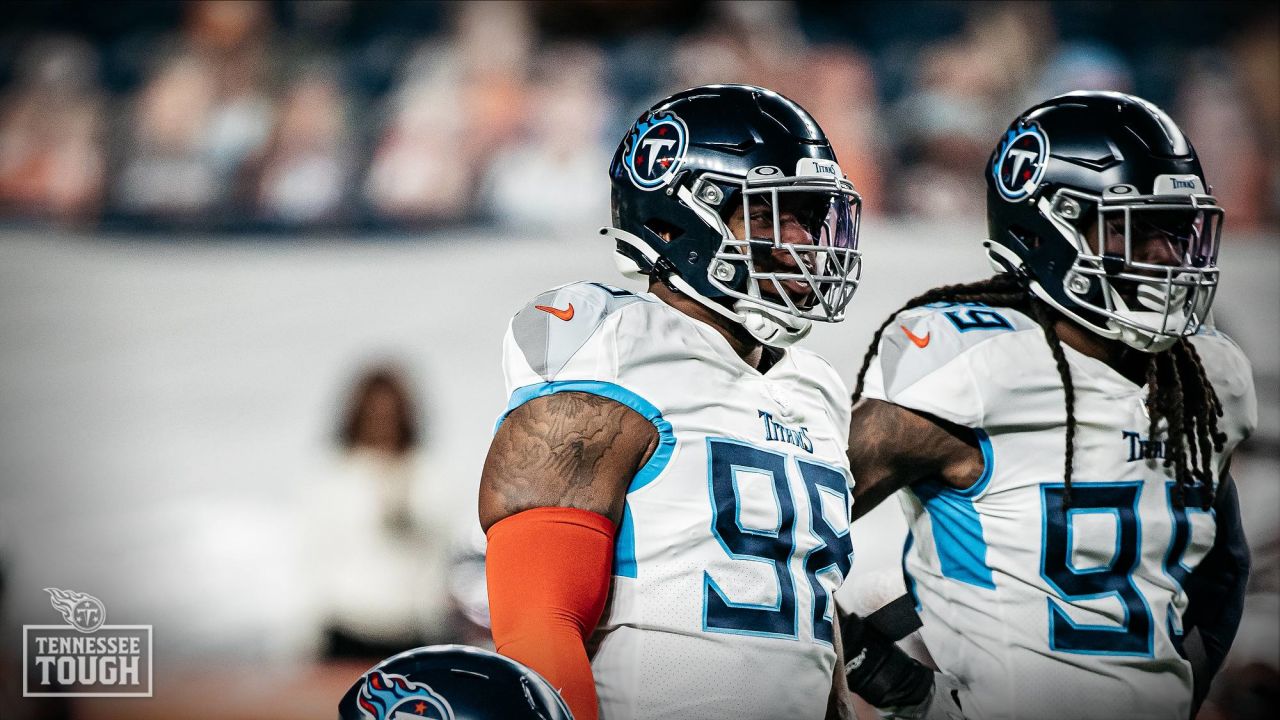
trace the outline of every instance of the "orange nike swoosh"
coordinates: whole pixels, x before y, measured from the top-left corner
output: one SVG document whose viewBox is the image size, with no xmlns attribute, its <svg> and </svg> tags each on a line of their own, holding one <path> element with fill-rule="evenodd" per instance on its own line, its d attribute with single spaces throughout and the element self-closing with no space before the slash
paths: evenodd
<svg viewBox="0 0 1280 720">
<path fill-rule="evenodd" d="M 903 325 L 899 325 L 904 333 L 913 344 L 919 348 L 924 348 L 929 344 L 931 337 L 931 333 L 927 333 L 922 337 L 915 335 Z"/>
<path fill-rule="evenodd" d="M 574 315 L 574 308 L 571 302 L 566 309 L 559 309 L 554 307 L 541 305 L 535 305 L 535 309 L 541 310 L 551 314 L 559 319 L 563 321 L 568 321 L 572 319 Z"/>
</svg>

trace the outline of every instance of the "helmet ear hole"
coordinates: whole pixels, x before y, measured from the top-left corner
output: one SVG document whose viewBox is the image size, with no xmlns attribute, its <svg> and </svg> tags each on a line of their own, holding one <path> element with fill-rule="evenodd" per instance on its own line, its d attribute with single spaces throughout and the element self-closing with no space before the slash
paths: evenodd
<svg viewBox="0 0 1280 720">
<path fill-rule="evenodd" d="M 1024 228 L 1019 226 L 1013 226 L 1009 228 L 1009 235 L 1015 240 L 1021 244 L 1029 251 L 1034 251 L 1039 249 L 1041 245 L 1041 239 L 1037 234 L 1028 231 Z"/>
<path fill-rule="evenodd" d="M 684 234 L 684 230 L 677 226 L 660 218 L 651 218 L 644 223 L 645 228 L 661 239 L 665 242 L 671 242 L 677 239 Z"/>
</svg>

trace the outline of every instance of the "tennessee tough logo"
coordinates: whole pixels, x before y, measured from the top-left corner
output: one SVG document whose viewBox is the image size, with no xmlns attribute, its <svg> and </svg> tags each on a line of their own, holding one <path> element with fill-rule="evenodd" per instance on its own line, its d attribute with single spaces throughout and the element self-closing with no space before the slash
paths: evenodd
<svg viewBox="0 0 1280 720">
<path fill-rule="evenodd" d="M 644 190 L 654 190 L 667 184 L 678 171 L 687 149 L 687 130 L 682 120 L 673 113 L 659 112 L 639 121 L 629 133 L 622 162 L 633 184 Z"/>
<path fill-rule="evenodd" d="M 996 187 L 1003 198 L 1010 201 L 1022 200 L 1029 196 L 1041 182 L 1048 160 L 1048 140 L 1035 122 L 1018 129 L 1008 131 L 1003 139 L 992 171 Z"/>
</svg>

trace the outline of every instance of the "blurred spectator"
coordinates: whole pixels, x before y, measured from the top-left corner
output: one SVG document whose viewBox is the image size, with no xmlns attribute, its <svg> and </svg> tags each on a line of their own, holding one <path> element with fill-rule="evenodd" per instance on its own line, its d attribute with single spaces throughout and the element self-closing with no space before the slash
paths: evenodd
<svg viewBox="0 0 1280 720">
<path fill-rule="evenodd" d="M 789 96 L 809 81 L 804 64 L 796 62 L 805 49 L 805 38 L 800 32 L 795 8 L 792 3 L 773 0 L 746 3 L 722 1 L 713 4 L 706 23 L 700 32 L 685 39 L 677 46 L 672 63 L 676 81 L 664 90 L 672 92 L 699 85 L 713 83 L 742 83 L 764 86 Z"/>
<path fill-rule="evenodd" d="M 1273 6 L 1257 13 L 1258 18 L 1243 24 L 1239 35 L 1231 41 L 1230 65 L 1234 70 L 1241 89 L 1239 96 L 1246 105 L 1252 126 L 1257 133 L 1266 173 L 1265 186 L 1258 189 L 1263 199 L 1263 219 L 1268 227 L 1275 228 L 1280 222 L 1280 91 L 1276 90 L 1280 82 L 1280 11 Z"/>
<path fill-rule="evenodd" d="M 342 220 L 353 157 L 349 146 L 344 102 L 341 89 L 331 74 L 313 70 L 294 84 L 284 99 L 272 139 L 267 147 L 257 188 L 257 204 L 260 214 L 267 219 L 289 225 L 309 225 Z"/>
<path fill-rule="evenodd" d="M 326 476 L 318 478 L 309 492 L 310 553 L 314 561 L 311 572 L 316 581 L 315 596 L 324 632 L 324 656 L 377 659 L 417 645 L 452 640 L 455 635 L 450 625 L 446 570 L 453 534 L 447 499 L 452 494 L 443 479 L 431 475 L 423 452 L 415 397 L 399 369 L 377 366 L 361 375 L 353 390 L 338 433 L 338 451 Z"/>
<path fill-rule="evenodd" d="M 98 72 L 98 58 L 92 46 L 78 38 L 49 36 L 31 39 L 15 61 L 13 81 L 0 98 L 0 206 L 4 213 L 78 223 L 96 220 L 103 199 L 106 162 L 104 147 L 104 100 L 95 83 Z"/>
<path fill-rule="evenodd" d="M 386 221 L 416 222 L 433 220 L 454 221 L 462 219 L 473 199 L 475 164 L 465 140 L 466 122 L 460 111 L 460 84 L 457 60 L 449 50 L 425 44 L 406 65 L 403 82 L 391 102 L 390 119 L 378 142 L 363 190 L 375 214 Z"/>
<path fill-rule="evenodd" d="M 495 154 L 485 182 L 493 216 L 503 224 L 549 228 L 576 223 L 599 222 L 609 215 L 607 168 L 610 156 L 604 132 L 610 100 L 604 87 L 604 56 L 596 47 L 579 44 L 550 47 L 536 60 L 539 68 L 530 90 L 530 106 L 525 119 L 524 137 Z"/>
<path fill-rule="evenodd" d="M 1109 90 L 1127 93 L 1133 93 L 1133 73 L 1125 59 L 1112 49 L 1095 42 L 1066 43 L 1049 59 L 1035 88 L 1024 104 L 1029 106 L 1045 99 L 1076 90 Z"/>
<path fill-rule="evenodd" d="M 1054 32 L 1046 6 L 1029 4 L 973 4 L 964 33 L 922 49 L 913 89 L 894 107 L 895 126 L 905 171 L 896 175 L 897 184 L 889 190 L 899 212 L 931 218 L 981 217 L 985 202 L 985 188 L 977 179 L 993 144 L 1009 118 L 1021 110 L 1029 81 L 1036 76 L 1037 61 L 1051 52 Z"/>
<path fill-rule="evenodd" d="M 493 152 L 516 135 L 524 115 L 526 100 L 525 80 L 534 38 L 526 3 L 497 2 L 456 4 L 452 36 L 445 43 L 425 42 L 406 67 L 386 131 L 379 141 L 364 190 L 377 216 L 401 222 L 462 221 L 479 211 L 483 205 L 476 185 Z"/>
<path fill-rule="evenodd" d="M 1257 120 L 1249 111 L 1250 105 L 1239 82 L 1231 70 L 1212 55 L 1200 55 L 1193 62 L 1180 91 L 1177 106 L 1169 110 L 1176 113 L 1175 119 L 1193 140 L 1212 192 L 1226 211 L 1229 231 L 1257 228 L 1267 212 L 1269 176 L 1268 158 L 1259 135 Z"/>
<path fill-rule="evenodd" d="M 198 54 L 208 59 L 214 76 L 216 97 L 205 131 L 204 145 L 206 151 L 224 176 L 231 176 L 244 161 L 260 150 L 268 140 L 272 125 L 275 101 L 268 89 L 269 71 L 268 46 L 271 30 L 269 5 L 257 2 L 220 2 L 216 0 L 201 0 L 190 5 L 186 35 L 189 46 Z"/>
<path fill-rule="evenodd" d="M 121 172 L 118 203 L 129 213 L 166 215 L 175 217 L 210 210 L 221 192 L 220 179 L 212 161 L 203 151 L 203 142 L 214 99 L 214 80 L 208 64 L 198 56 L 186 55 L 167 63 L 146 85 L 135 108 L 131 152 Z"/>
<path fill-rule="evenodd" d="M 743 82 L 769 87 L 796 99 L 820 119 L 870 212 L 979 220 L 983 188 L 973 180 L 1007 118 L 1032 103 L 1072 89 L 1110 89 L 1137 93 L 1169 109 L 1197 140 L 1236 229 L 1275 228 L 1280 212 L 1280 16 L 1267 4 L 1221 3 L 1170 14 L 1147 4 L 900 2 L 873 0 L 848 10 L 808 1 L 610 3 L 594 0 L 563 2 L 388 3 L 196 0 L 159 11 L 144 3 L 113 9 L 92 8 L 58 21 L 48 2 L 19 5 L 0 39 L 0 218 L 37 218 L 91 224 L 104 217 L 123 228 L 187 226 L 234 230 L 387 228 L 490 222 L 544 226 L 602 216 L 602 165 L 623 127 L 656 96 L 710 82 Z M 52 24 L 65 30 L 61 37 L 42 30 Z"/>
<path fill-rule="evenodd" d="M 141 91 L 132 125 L 131 153 L 121 172 L 118 203 L 126 213 L 175 221 L 189 220 L 193 214 L 216 211 L 235 201 L 236 184 L 245 162 L 260 152 L 271 134 L 275 103 L 266 90 L 267 45 L 270 29 L 267 7 L 261 3 L 205 1 L 190 3 L 180 49 L 165 58 Z"/>
<path fill-rule="evenodd" d="M 892 172 L 887 165 L 890 161 L 872 67 L 867 57 L 848 48 L 837 46 L 824 46 L 811 49 L 801 63 L 807 70 L 808 81 L 794 93 L 794 98 L 812 114 L 827 134 L 842 169 L 862 196 L 864 211 L 874 214 L 882 211 L 885 206 L 884 177 Z"/>
</svg>

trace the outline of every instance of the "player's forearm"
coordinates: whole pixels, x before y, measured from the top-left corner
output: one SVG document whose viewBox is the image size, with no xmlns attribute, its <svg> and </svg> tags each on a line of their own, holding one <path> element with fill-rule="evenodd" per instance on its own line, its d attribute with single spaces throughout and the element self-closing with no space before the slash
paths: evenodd
<svg viewBox="0 0 1280 720">
<path fill-rule="evenodd" d="M 584 643 L 599 622 L 609 591 L 615 527 L 611 521 L 598 514 L 572 508 L 539 508 L 518 513 L 493 525 L 489 531 L 486 564 L 493 638 L 498 652 L 521 662 L 540 674 L 559 690 L 578 720 L 595 720 L 599 711 L 594 682 Z"/>
<path fill-rule="evenodd" d="M 848 457 L 855 482 L 853 519 L 857 519 L 898 490 L 924 480 L 935 480 L 957 489 L 969 488 L 984 472 L 984 457 L 974 430 L 923 412 L 875 399 L 863 399 L 852 411 Z"/>
<path fill-rule="evenodd" d="M 572 712 L 575 720 L 598 720 L 598 701 L 591 666 L 581 638 L 562 628 L 556 629 L 548 628 L 545 633 L 526 636 L 496 648 L 499 654 L 517 661 L 534 670 L 551 684 L 560 694 Z"/>
</svg>

